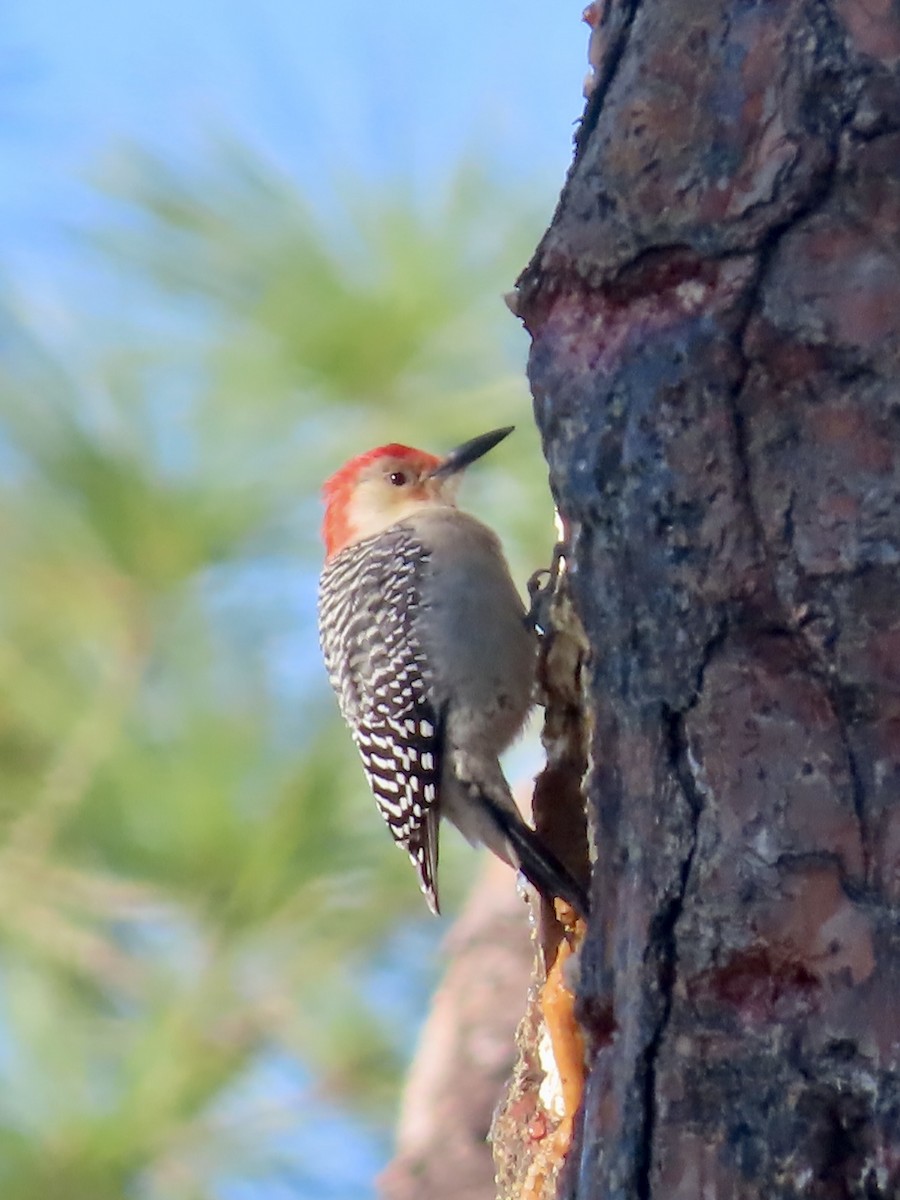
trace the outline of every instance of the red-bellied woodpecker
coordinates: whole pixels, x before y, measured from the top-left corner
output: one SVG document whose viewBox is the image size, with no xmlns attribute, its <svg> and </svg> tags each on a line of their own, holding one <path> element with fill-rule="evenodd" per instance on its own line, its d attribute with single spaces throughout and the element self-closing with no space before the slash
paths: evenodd
<svg viewBox="0 0 900 1200">
<path fill-rule="evenodd" d="M 583 889 L 519 816 L 498 758 L 519 732 L 530 709 L 537 646 L 498 541 L 493 531 L 456 507 L 455 496 L 462 471 L 511 432 L 511 426 L 473 439 L 442 458 L 400 444 L 385 445 L 354 458 L 324 484 L 326 560 L 319 587 L 319 632 L 327 670 L 380 810 L 396 841 L 408 851 L 431 910 L 437 912 L 438 824 L 445 816 L 474 844 L 480 842 L 521 871 L 546 897 L 559 896 L 585 916 L 588 903 Z"/>
</svg>

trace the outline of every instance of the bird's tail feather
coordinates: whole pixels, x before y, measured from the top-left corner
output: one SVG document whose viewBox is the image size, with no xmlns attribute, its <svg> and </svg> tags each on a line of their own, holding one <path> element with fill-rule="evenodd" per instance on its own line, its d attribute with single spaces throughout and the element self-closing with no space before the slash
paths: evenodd
<svg viewBox="0 0 900 1200">
<path fill-rule="evenodd" d="M 565 901 L 584 919 L 588 919 L 590 907 L 587 892 L 566 867 L 556 858 L 536 832 L 527 825 L 517 813 L 500 806 L 489 797 L 483 797 L 505 839 L 514 863 L 536 889 L 548 900 L 557 897 Z"/>
</svg>

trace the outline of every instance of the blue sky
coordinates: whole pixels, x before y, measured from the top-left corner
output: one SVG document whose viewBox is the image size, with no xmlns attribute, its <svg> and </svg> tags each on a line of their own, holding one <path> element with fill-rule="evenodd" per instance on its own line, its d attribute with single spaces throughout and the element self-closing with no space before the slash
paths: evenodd
<svg viewBox="0 0 900 1200">
<path fill-rule="evenodd" d="M 261 149 L 326 206 L 332 180 L 346 174 L 409 180 L 423 193 L 464 150 L 473 149 L 524 178 L 546 180 L 548 189 L 559 184 L 569 160 L 573 123 L 580 112 L 588 30 L 580 21 L 580 7 L 535 0 L 439 5 L 400 0 L 378 4 L 340 5 L 314 0 L 217 1 L 216 5 L 159 0 L 143 5 L 84 0 L 68 6 L 56 0 L 15 0 L 5 6 L 0 121 L 4 181 L 0 194 L 0 242 L 6 267 L 23 279 L 40 279 L 43 286 L 64 268 L 69 248 L 63 231 L 96 215 L 99 203 L 84 180 L 123 139 L 136 140 L 178 159 L 202 156 L 205 141 L 218 130 L 232 133 Z"/>
</svg>

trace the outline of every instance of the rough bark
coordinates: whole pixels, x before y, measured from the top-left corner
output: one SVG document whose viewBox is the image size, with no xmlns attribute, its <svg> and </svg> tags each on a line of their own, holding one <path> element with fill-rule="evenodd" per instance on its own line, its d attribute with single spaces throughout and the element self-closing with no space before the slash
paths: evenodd
<svg viewBox="0 0 900 1200">
<path fill-rule="evenodd" d="M 581 955 L 579 1010 L 593 1043 L 580 1139 L 562 1189 L 579 1200 L 707 1200 L 808 1197 L 886 1199 L 900 1195 L 900 260 L 900 8 L 881 0 L 608 0 L 593 39 L 597 77 L 559 208 L 518 288 L 518 309 L 533 339 L 529 375 L 557 502 L 568 527 L 568 588 L 592 649 L 586 695 L 593 717 L 588 808 L 597 845 L 591 929 Z"/>
</svg>

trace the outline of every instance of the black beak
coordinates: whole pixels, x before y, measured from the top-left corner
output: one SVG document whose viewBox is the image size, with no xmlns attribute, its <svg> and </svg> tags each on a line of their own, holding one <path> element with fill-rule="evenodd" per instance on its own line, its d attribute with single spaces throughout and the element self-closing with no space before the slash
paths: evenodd
<svg viewBox="0 0 900 1200">
<path fill-rule="evenodd" d="M 429 475 L 429 478 L 447 478 L 462 471 L 491 450 L 513 431 L 514 426 L 508 426 L 478 436 L 464 443 L 451 451 Z"/>
</svg>

